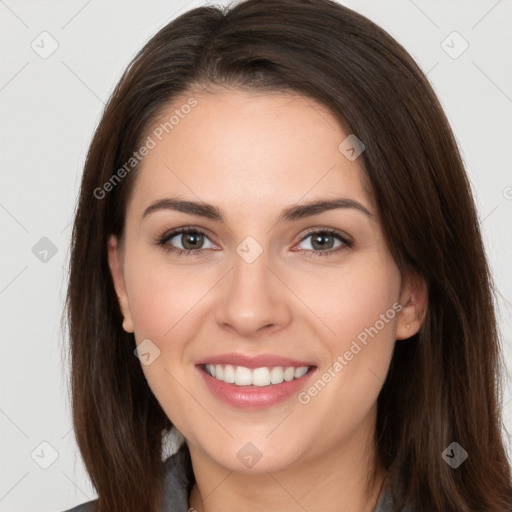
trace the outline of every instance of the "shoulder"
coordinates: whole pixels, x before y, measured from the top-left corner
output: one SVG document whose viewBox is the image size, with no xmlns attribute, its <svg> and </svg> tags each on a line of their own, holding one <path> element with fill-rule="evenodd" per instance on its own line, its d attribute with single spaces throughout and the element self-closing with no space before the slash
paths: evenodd
<svg viewBox="0 0 512 512">
<path fill-rule="evenodd" d="M 91 501 L 86 502 L 67 510 L 62 512 L 96 512 L 96 509 L 98 500 L 96 499 Z"/>
<path fill-rule="evenodd" d="M 163 500 L 162 511 L 172 510 L 188 512 L 188 498 L 193 484 L 195 480 L 191 463 L 190 454 L 186 443 L 182 443 L 176 451 L 162 462 L 164 477 Z M 94 499 L 62 512 L 96 512 L 98 499 Z"/>
</svg>

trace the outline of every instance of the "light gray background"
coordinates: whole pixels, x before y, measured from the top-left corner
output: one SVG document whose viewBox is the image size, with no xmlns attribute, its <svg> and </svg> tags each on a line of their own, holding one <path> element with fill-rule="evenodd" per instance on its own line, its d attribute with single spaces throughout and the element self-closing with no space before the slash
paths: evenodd
<svg viewBox="0 0 512 512">
<path fill-rule="evenodd" d="M 105 102 L 126 65 L 145 41 L 177 14 L 205 2 L 69 0 L 65 2 L 0 0 L 0 47 L 3 53 L 0 80 L 2 183 L 0 190 L 0 220 L 2 232 L 0 299 L 2 318 L 0 426 L 1 430 L 0 511 L 59 511 L 96 497 L 81 462 L 71 427 L 67 385 L 68 369 L 63 355 L 67 342 L 60 326 L 67 272 L 71 220 L 86 151 Z M 456 135 L 474 188 L 485 241 L 499 296 L 500 326 L 510 376 L 512 324 L 512 153 L 510 149 L 512 141 L 512 1 L 356 0 L 341 2 L 374 20 L 406 47 L 427 74 L 439 96 Z M 56 255 L 35 254 L 31 250 L 42 237 L 48 237 L 57 249 Z M 509 377 L 504 402 L 504 418 L 508 431 L 512 431 L 512 403 Z M 30 47 L 33 41 L 39 52 L 51 50 L 51 38 L 39 35 L 46 30 L 59 45 L 55 52 L 45 60 Z M 451 58 L 461 50 L 465 42 L 452 32 L 457 31 L 470 46 L 457 58 Z M 39 466 L 52 463 L 52 454 L 58 457 L 47 470 Z"/>
</svg>

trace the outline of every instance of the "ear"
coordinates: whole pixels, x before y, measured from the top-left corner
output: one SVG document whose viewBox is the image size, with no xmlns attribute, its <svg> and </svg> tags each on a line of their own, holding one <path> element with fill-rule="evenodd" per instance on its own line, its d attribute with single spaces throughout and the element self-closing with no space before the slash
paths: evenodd
<svg viewBox="0 0 512 512">
<path fill-rule="evenodd" d="M 405 339 L 409 338 L 418 332 L 422 324 L 425 317 L 428 303 L 428 291 L 427 286 L 423 278 L 409 275 L 404 279 L 399 301 L 402 306 L 402 308 L 397 316 L 396 339 Z"/>
<path fill-rule="evenodd" d="M 125 284 L 122 263 L 122 251 L 117 237 L 111 235 L 108 241 L 108 262 L 120 308 L 124 318 L 122 326 L 125 331 L 130 333 L 134 332 L 133 322 L 128 300 Z"/>
</svg>

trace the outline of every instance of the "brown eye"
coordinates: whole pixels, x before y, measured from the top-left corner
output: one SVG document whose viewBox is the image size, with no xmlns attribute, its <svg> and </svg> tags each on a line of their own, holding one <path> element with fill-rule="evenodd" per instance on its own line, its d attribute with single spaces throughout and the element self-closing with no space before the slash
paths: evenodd
<svg viewBox="0 0 512 512">
<path fill-rule="evenodd" d="M 311 244 L 314 249 L 320 250 L 329 249 L 333 248 L 335 241 L 335 237 L 330 234 L 316 234 L 311 236 Z"/>
<path fill-rule="evenodd" d="M 206 253 L 206 249 L 211 249 L 216 247 L 203 232 L 197 229 L 187 228 L 180 228 L 166 233 L 156 240 L 156 244 L 162 247 L 168 252 L 180 255 L 185 255 L 202 254 Z M 209 246 L 203 247 L 206 242 L 210 244 Z"/>
<path fill-rule="evenodd" d="M 299 246 L 309 239 L 312 239 L 304 245 L 307 247 L 302 247 L 301 252 L 307 252 L 316 255 L 328 255 L 353 246 L 353 242 L 338 231 L 324 230 L 319 230 L 308 233 L 301 241 Z"/>
<path fill-rule="evenodd" d="M 195 232 L 190 232 L 186 233 L 182 233 L 172 238 L 176 238 L 180 239 L 182 244 L 183 249 L 188 250 L 192 250 L 196 249 L 201 248 L 205 238 L 203 234 Z"/>
</svg>

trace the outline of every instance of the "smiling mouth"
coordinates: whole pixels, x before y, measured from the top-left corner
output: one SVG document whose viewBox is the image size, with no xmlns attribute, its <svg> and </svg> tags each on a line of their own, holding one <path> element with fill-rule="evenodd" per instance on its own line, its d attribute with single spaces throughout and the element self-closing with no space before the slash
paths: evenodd
<svg viewBox="0 0 512 512">
<path fill-rule="evenodd" d="M 298 367 L 290 366 L 262 367 L 251 369 L 243 366 L 239 366 L 218 364 L 206 364 L 202 366 L 206 373 L 217 380 L 230 384 L 243 387 L 253 386 L 258 387 L 272 386 L 295 380 L 301 378 L 314 368 L 314 366 L 304 366 Z"/>
</svg>

